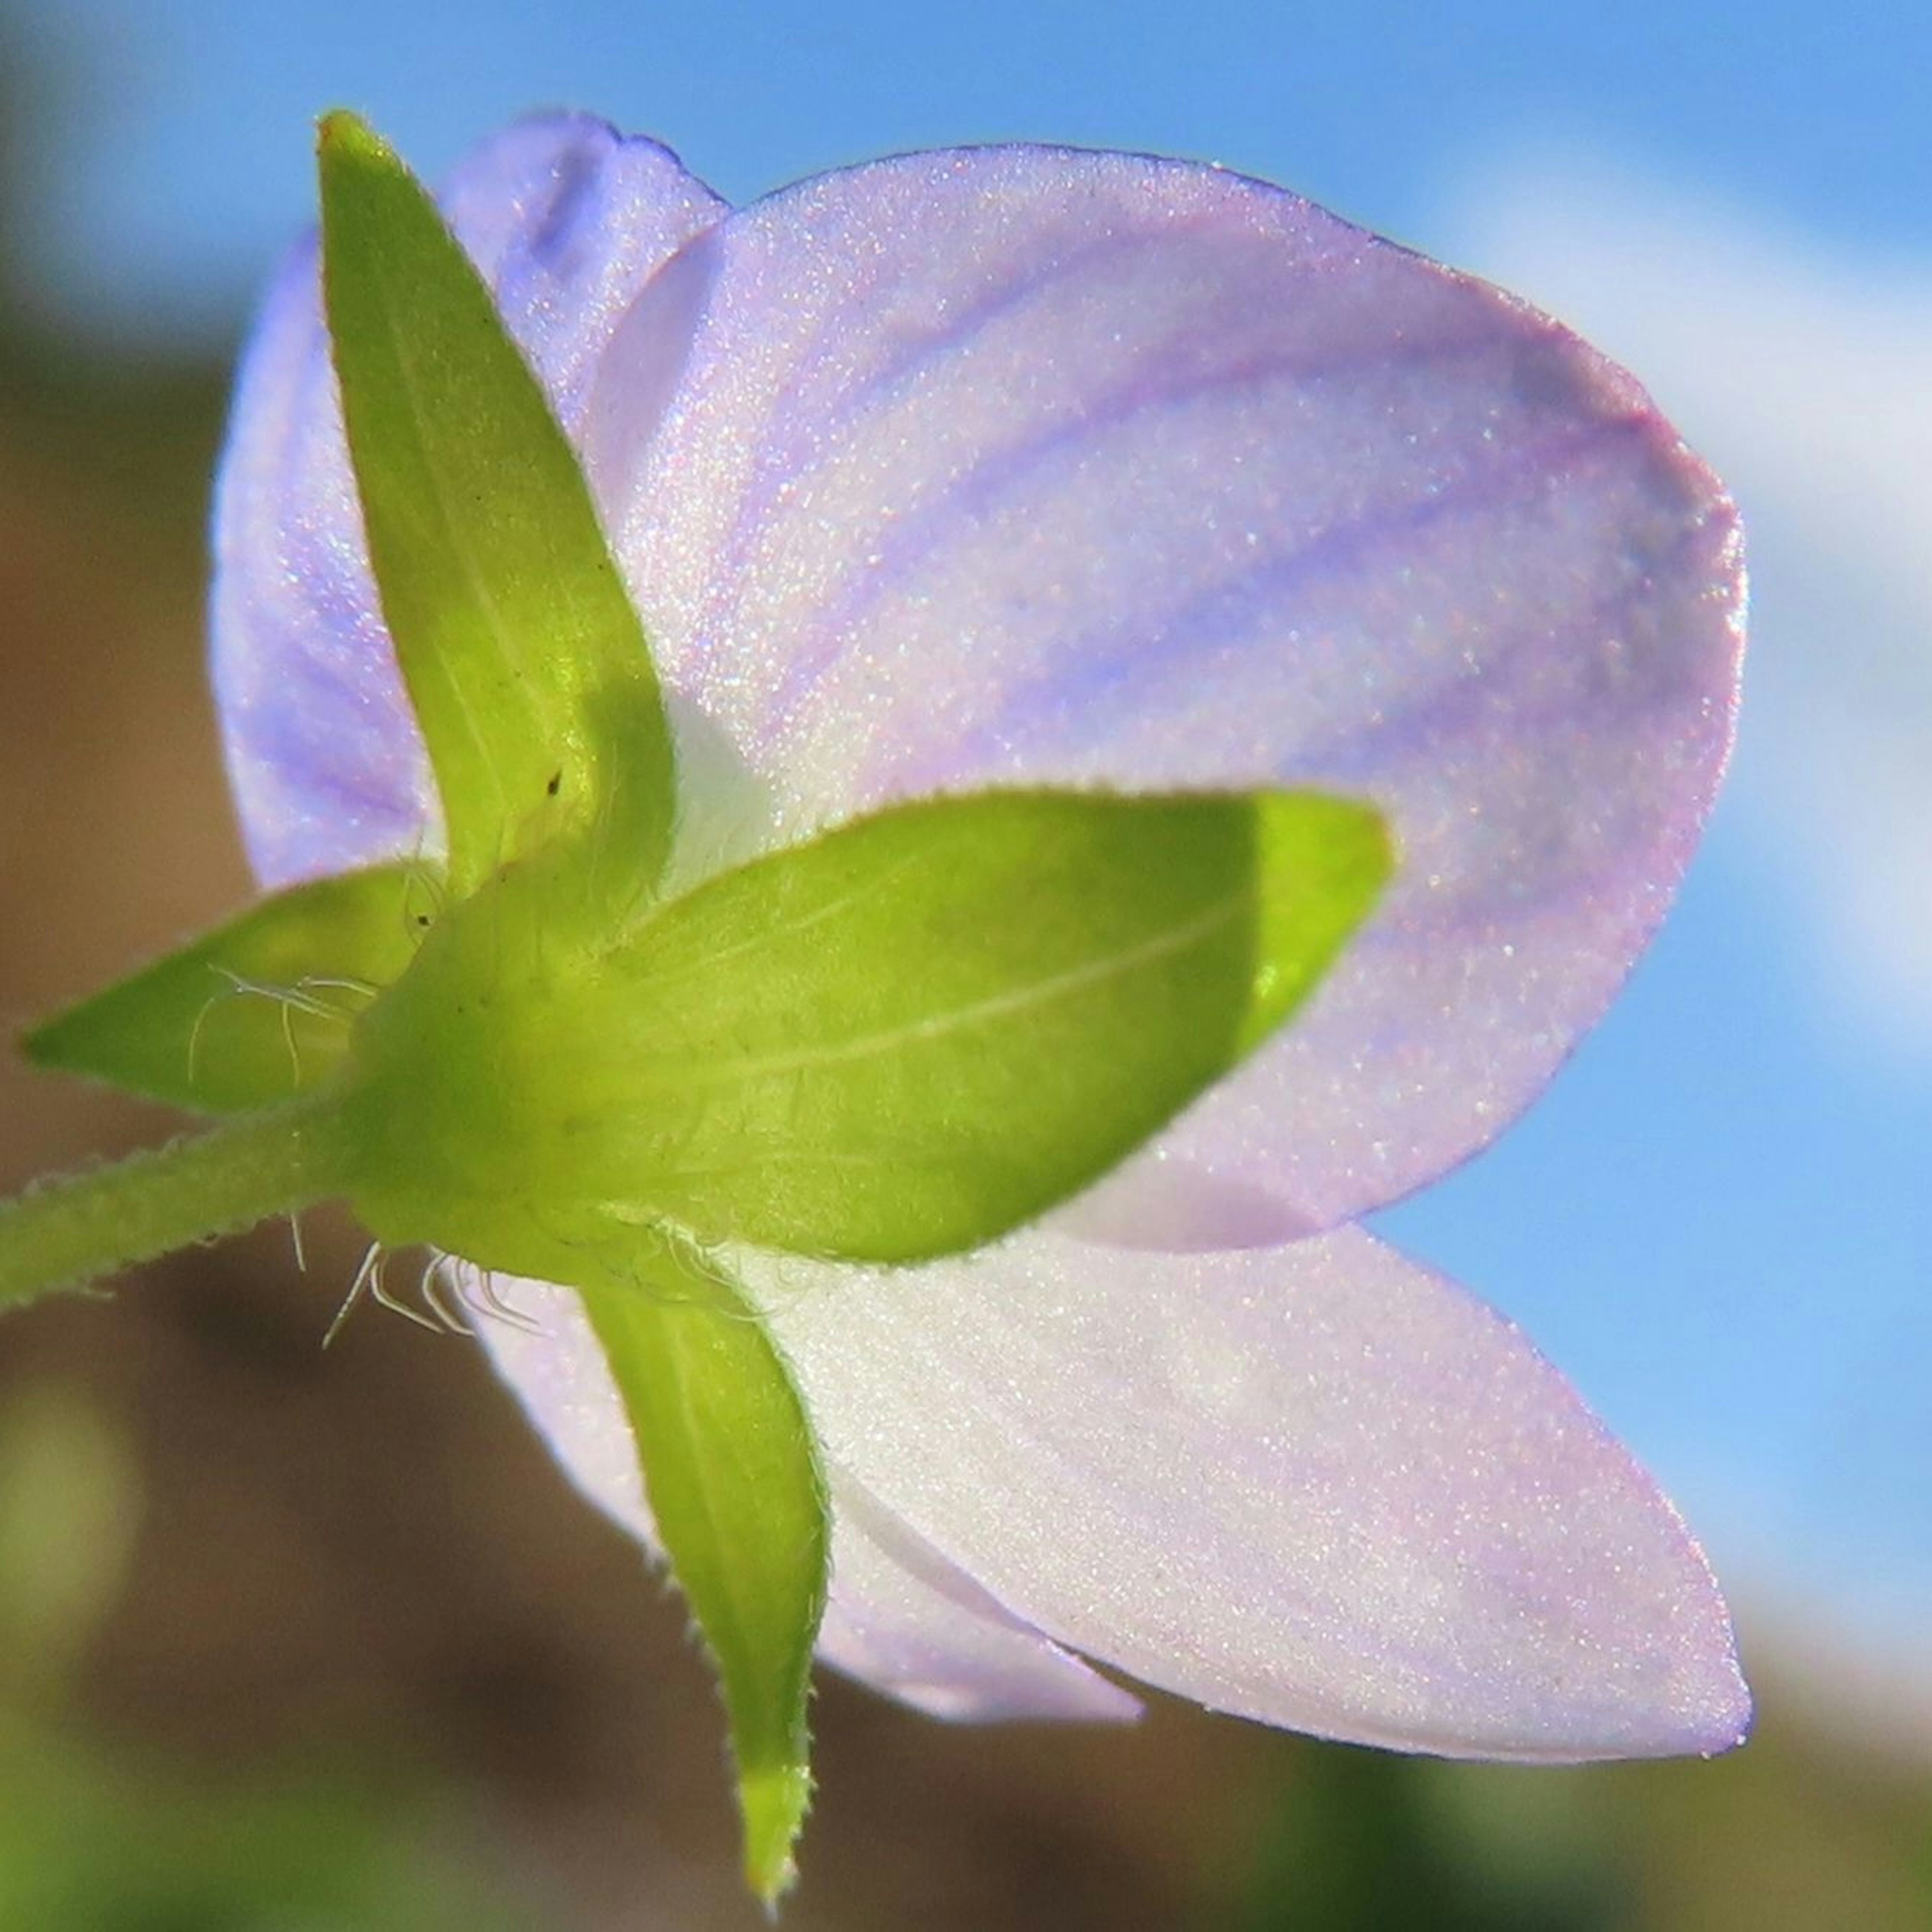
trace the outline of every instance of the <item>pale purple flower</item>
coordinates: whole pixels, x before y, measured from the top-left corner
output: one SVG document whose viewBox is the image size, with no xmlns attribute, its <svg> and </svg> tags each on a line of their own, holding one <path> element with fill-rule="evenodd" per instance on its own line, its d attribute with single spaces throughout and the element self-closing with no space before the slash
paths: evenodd
<svg viewBox="0 0 1932 1932">
<path fill-rule="evenodd" d="M 1456 1287 L 1348 1224 L 1479 1149 L 1533 1096 L 1608 1000 L 1661 914 L 1690 852 L 1728 747 L 1739 641 L 1740 557 L 1731 506 L 1634 382 L 1543 316 L 1265 186 L 1196 165 L 1026 147 L 914 155 L 817 178 L 732 214 L 656 146 L 555 117 L 510 130 L 458 172 L 445 203 L 580 448 L 659 661 L 691 788 L 676 866 L 685 878 L 892 798 L 1016 781 L 1144 788 L 1307 783 L 1373 799 L 1390 815 L 1402 862 L 1388 902 L 1303 1016 L 1100 1187 L 1040 1226 L 964 1259 L 890 1271 L 738 1252 L 822 1435 L 835 1498 L 834 1580 L 820 1652 L 833 1664 L 938 1715 L 1127 1717 L 1138 1706 L 1083 1658 L 1228 1711 L 1334 1736 L 1454 1754 L 1550 1760 L 1726 1748 L 1748 1722 L 1726 1616 L 1700 1552 L 1649 1480 L 1515 1330 Z M 435 844 L 434 791 L 368 578 L 308 250 L 280 278 L 247 361 L 219 496 L 214 662 L 232 769 L 256 868 L 275 885 Z M 544 1335 L 490 1330 L 496 1361 L 583 1492 L 643 1538 L 650 1529 L 623 1412 L 571 1295 L 528 1287 Z"/>
</svg>

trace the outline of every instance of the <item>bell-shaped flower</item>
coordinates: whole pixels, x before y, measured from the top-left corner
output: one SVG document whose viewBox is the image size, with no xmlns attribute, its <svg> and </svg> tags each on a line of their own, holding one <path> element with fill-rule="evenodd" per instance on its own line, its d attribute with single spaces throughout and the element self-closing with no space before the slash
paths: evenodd
<svg viewBox="0 0 1932 1932">
<path fill-rule="evenodd" d="M 442 204 L 577 449 L 656 660 L 686 785 L 670 873 L 683 884 L 893 802 L 1017 784 L 1142 793 L 1295 785 L 1367 800 L 1387 814 L 1400 863 L 1381 908 L 1299 1016 L 1095 1188 L 991 1248 L 904 1268 L 830 1262 L 738 1244 L 728 1254 L 790 1364 L 821 1444 L 833 1522 L 822 1657 L 938 1716 L 1125 1718 L 1138 1707 L 1096 1664 L 1221 1709 L 1336 1738 L 1454 1755 L 1545 1761 L 1725 1749 L 1748 1723 L 1726 1616 L 1700 1552 L 1651 1480 L 1515 1328 L 1353 1223 L 1476 1152 L 1531 1100 L 1613 994 L 1678 883 L 1727 753 L 1741 633 L 1741 557 L 1732 506 L 1635 383 L 1544 315 L 1268 186 L 1201 165 L 1025 146 L 914 154 L 820 177 L 731 212 L 656 145 L 560 116 L 508 130 L 457 171 Z M 218 494 L 213 663 L 231 770 L 255 869 L 273 887 L 439 848 L 438 796 L 371 579 L 310 247 L 280 274 L 248 354 Z M 483 1324 L 495 1362 L 583 1493 L 647 1543 L 653 1534 L 624 1403 L 573 1294 L 528 1282 L 513 1294 L 537 1328 Z"/>
</svg>

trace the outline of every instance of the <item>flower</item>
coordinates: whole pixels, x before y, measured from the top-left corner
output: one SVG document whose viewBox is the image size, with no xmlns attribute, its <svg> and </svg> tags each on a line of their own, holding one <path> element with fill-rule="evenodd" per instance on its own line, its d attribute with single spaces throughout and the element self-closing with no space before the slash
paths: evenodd
<svg viewBox="0 0 1932 1932">
<path fill-rule="evenodd" d="M 1554 1760 L 1726 1748 L 1748 1714 L 1724 1609 L 1700 1551 L 1650 1481 L 1514 1328 L 1351 1223 L 1480 1148 L 1534 1094 L 1614 992 L 1682 874 L 1728 748 L 1740 636 L 1741 561 L 1730 506 L 1634 383 L 1545 317 L 1267 186 L 1198 165 L 1028 147 L 917 154 L 819 178 L 733 214 L 658 146 L 567 116 L 526 122 L 482 148 L 450 183 L 444 206 L 580 449 L 664 680 L 688 788 L 674 868 L 684 879 L 894 799 L 1011 782 L 1160 788 L 1310 784 L 1370 798 L 1390 814 L 1404 862 L 1383 910 L 1298 1020 L 1104 1183 L 1042 1224 L 965 1258 L 889 1270 L 734 1251 L 802 1388 L 832 1481 L 834 1577 L 820 1651 L 832 1664 L 938 1715 L 1125 1718 L 1138 1707 L 1088 1658 L 1217 1708 L 1335 1737 L 1457 1755 Z M 232 778 L 256 872 L 277 886 L 417 850 L 436 837 L 435 793 L 370 582 L 309 248 L 272 290 L 244 370 L 218 500 L 213 662 Z M 495 1360 L 584 1493 L 648 1540 L 635 1450 L 608 1371 L 572 1295 L 530 1285 L 542 1334 L 491 1330 Z"/>
</svg>

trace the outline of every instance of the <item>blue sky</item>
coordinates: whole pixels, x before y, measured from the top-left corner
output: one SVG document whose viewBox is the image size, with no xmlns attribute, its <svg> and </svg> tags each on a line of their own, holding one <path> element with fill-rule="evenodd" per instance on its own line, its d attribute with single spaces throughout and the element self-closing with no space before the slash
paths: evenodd
<svg viewBox="0 0 1932 1932">
<path fill-rule="evenodd" d="M 1932 244 L 1923 76 L 1932 55 L 1932 19 L 1901 8 L 1714 4 L 1583 9 L 1527 4 L 1299 5 L 1262 0 L 1178 8 L 1145 0 L 986 0 L 973 9 L 876 0 L 714 0 L 703 8 L 614 0 L 520 8 L 458 0 L 340 0 L 305 8 L 270 0 L 16 0 L 16 10 L 92 88 L 94 112 L 75 119 L 50 212 L 61 256 L 127 305 L 219 310 L 309 201 L 308 122 L 323 104 L 360 108 L 432 172 L 494 124 L 533 105 L 586 105 L 666 139 L 723 193 L 741 198 L 817 169 L 896 148 L 1022 136 L 1199 155 L 1283 181 L 1367 223 L 1423 241 L 1441 214 L 1443 179 L 1475 154 L 1540 134 L 1590 142 L 1862 242 Z"/>
<path fill-rule="evenodd" d="M 976 8 L 742 0 L 675 10 L 638 0 L 529 8 L 365 0 L 304 9 L 250 0 L 39 0 L 15 10 L 75 83 L 32 243 L 50 294 L 115 333 L 232 328 L 238 306 L 310 202 L 309 119 L 327 104 L 362 109 L 431 173 L 502 118 L 532 105 L 575 104 L 665 137 L 723 192 L 742 198 L 818 168 L 901 147 L 1023 136 L 1198 154 L 1284 182 L 1376 228 L 1514 280 L 1627 358 L 1737 488 L 1754 532 L 1759 676 L 1734 786 L 1677 916 L 1618 1008 L 1528 1120 L 1472 1168 L 1389 1217 L 1391 1231 L 1520 1318 L 1659 1471 L 1744 1592 L 1816 1602 L 1875 1642 L 1932 1609 L 1932 511 L 1922 508 L 1927 417 L 1887 404 L 1932 393 L 1931 11 L 1736 4 L 1581 10 L 1541 5 L 984 4 Z"/>
</svg>

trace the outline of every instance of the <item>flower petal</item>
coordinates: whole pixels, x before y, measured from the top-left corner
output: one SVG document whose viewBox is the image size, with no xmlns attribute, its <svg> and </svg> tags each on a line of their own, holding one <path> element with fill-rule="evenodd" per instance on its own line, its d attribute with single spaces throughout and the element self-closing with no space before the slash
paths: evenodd
<svg viewBox="0 0 1932 1932">
<path fill-rule="evenodd" d="M 1731 506 L 1631 381 L 1546 317 L 1274 189 L 1199 166 L 1016 148 L 914 156 L 809 181 L 709 229 L 650 286 L 612 338 L 586 416 L 587 460 L 665 676 L 716 733 L 718 827 L 699 825 L 698 862 L 898 797 L 1003 781 L 1152 787 L 1312 784 L 1369 796 L 1392 813 L 1406 864 L 1385 910 L 1294 1028 L 1164 1137 L 1177 1244 L 1253 1241 L 1332 1224 L 1420 1184 L 1484 1143 L 1533 1095 L 1610 996 L 1662 911 L 1688 855 L 1728 745 L 1738 646 L 1738 553 Z M 1169 1216 L 1129 1202 L 1110 1225 L 1128 1243 L 1162 1240 Z M 665 402 L 665 348 L 704 320 Z"/>
<path fill-rule="evenodd" d="M 1005 1609 L 966 1574 L 933 1550 L 845 1472 L 829 1472 L 834 1513 L 834 1582 L 820 1638 L 820 1654 L 842 1670 L 938 1718 L 976 1722 L 1032 1718 L 1125 1722 L 1140 1715 L 1141 1702 Z"/>
<path fill-rule="evenodd" d="M 1356 1229 L 1280 1249 L 1178 1258 L 1109 1250 L 1035 1231 L 970 1259 L 887 1274 L 734 1252 L 732 1264 L 764 1302 L 832 1461 L 1014 1615 L 1068 1647 L 1210 1706 L 1326 1736 L 1442 1754 L 1552 1761 L 1722 1750 L 1740 1741 L 1749 1714 L 1724 1611 L 1700 1552 L 1649 1480 L 1516 1330 L 1470 1297 Z"/>
<path fill-rule="evenodd" d="M 1138 1701 L 1015 1617 L 872 1498 L 861 1484 L 834 1467 L 827 1470 L 833 1503 L 832 1582 L 818 1646 L 820 1657 L 850 1675 L 938 1718 L 974 1721 L 1030 1717 L 1122 1721 L 1138 1714 Z M 536 1330 L 490 1320 L 479 1325 L 493 1360 L 566 1472 L 587 1498 L 662 1560 L 644 1491 L 634 1442 L 605 1359 L 574 1293 L 550 1285 L 502 1279 L 496 1288 Z"/>
<path fill-rule="evenodd" d="M 434 788 L 376 608 L 317 290 L 314 242 L 296 249 L 272 286 L 242 370 L 215 506 L 213 668 L 232 779 L 254 869 L 271 886 L 412 851 L 436 842 Z M 660 263 L 722 212 L 722 206 L 655 142 L 621 139 L 601 122 L 554 116 L 519 124 L 476 152 L 451 180 L 442 199 L 452 224 L 494 289 L 509 327 L 534 364 L 568 428 L 579 428 L 589 376 L 616 320 Z"/>
</svg>

